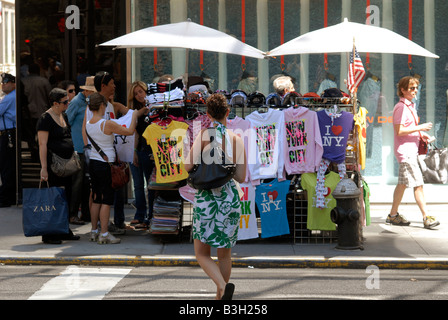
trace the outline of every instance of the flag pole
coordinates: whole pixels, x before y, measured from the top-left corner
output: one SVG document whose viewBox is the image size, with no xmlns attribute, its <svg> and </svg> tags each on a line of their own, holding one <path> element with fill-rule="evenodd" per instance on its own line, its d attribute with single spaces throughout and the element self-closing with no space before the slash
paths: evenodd
<svg viewBox="0 0 448 320">
<path fill-rule="evenodd" d="M 356 87 L 352 95 L 353 105 L 353 114 L 355 114 L 357 109 L 357 89 Z M 355 59 L 355 50 L 356 52 L 355 45 L 355 37 L 353 37 L 353 53 L 352 51 L 353 56 L 352 56 L 354 61 Z"/>
</svg>

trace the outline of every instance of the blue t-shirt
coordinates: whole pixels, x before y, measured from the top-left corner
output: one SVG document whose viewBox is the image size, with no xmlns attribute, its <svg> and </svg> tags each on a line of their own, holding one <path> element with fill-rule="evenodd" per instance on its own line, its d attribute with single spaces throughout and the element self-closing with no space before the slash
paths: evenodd
<svg viewBox="0 0 448 320">
<path fill-rule="evenodd" d="M 333 119 L 327 114 L 326 110 L 319 110 L 317 113 L 322 140 L 323 148 L 324 149 L 322 158 L 332 161 L 336 163 L 341 163 L 345 161 L 347 141 L 350 133 L 354 125 L 353 114 L 348 112 L 343 111 L 335 116 Z"/>
<path fill-rule="evenodd" d="M 256 187 L 256 195 L 255 199 L 260 214 L 261 224 L 261 237 L 264 238 L 278 236 L 290 233 L 289 224 L 287 218 L 286 197 L 289 190 L 290 182 L 288 179 L 280 182 L 276 179 L 271 182 L 262 184 Z"/>
</svg>

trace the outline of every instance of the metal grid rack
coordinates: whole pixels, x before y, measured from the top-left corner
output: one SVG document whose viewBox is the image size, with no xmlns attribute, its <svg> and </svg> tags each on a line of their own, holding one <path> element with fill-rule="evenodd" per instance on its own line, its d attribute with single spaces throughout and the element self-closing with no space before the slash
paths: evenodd
<svg viewBox="0 0 448 320">
<path fill-rule="evenodd" d="M 307 191 L 296 188 L 287 195 L 287 208 L 288 216 L 291 214 L 293 218 L 292 227 L 292 235 L 294 244 L 316 244 L 337 243 L 337 231 L 311 230 L 307 229 L 308 209 Z"/>
<path fill-rule="evenodd" d="M 307 229 L 308 207 L 307 192 L 296 185 L 287 196 L 287 214 L 291 232 L 289 236 L 281 236 L 292 240 L 294 244 L 315 244 L 336 243 L 338 238 L 337 231 L 315 230 L 311 230 Z M 309 108 L 314 111 L 317 111 L 330 106 L 335 105 L 346 111 L 356 114 L 356 107 L 352 104 L 345 102 L 342 103 L 340 98 L 306 98 L 296 98 L 297 105 L 301 105 Z M 187 201 L 183 201 L 183 212 L 180 230 L 184 238 L 190 236 L 190 242 L 191 240 L 192 210 L 192 204 Z M 355 150 L 349 148 L 346 157 L 347 173 L 349 176 L 354 172 L 358 162 Z M 233 106 L 231 113 L 243 118 L 260 107 L 253 106 Z M 205 105 L 190 105 L 186 104 L 186 111 L 193 109 L 204 111 L 206 110 Z M 353 130 L 348 139 L 348 143 L 355 147 L 357 136 L 355 130 Z"/>
</svg>

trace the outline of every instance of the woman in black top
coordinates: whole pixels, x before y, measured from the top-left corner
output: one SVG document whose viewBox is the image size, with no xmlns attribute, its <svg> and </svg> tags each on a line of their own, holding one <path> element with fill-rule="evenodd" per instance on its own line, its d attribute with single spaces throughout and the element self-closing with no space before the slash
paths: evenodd
<svg viewBox="0 0 448 320">
<path fill-rule="evenodd" d="M 71 176 L 65 177 L 57 177 L 51 170 L 52 152 L 63 158 L 68 159 L 72 156 L 74 149 L 69 123 L 65 111 L 68 106 L 68 98 L 66 90 L 56 88 L 51 91 L 49 95 L 51 107 L 47 111 L 42 114 L 37 123 L 36 129 L 38 134 L 39 152 L 41 167 L 41 181 L 48 181 L 49 186 L 56 186 L 65 188 L 67 203 L 70 203 L 71 191 Z M 80 236 L 75 236 L 70 229 L 68 234 L 59 234 L 42 236 L 43 243 L 60 244 L 64 240 L 78 240 Z"/>
</svg>

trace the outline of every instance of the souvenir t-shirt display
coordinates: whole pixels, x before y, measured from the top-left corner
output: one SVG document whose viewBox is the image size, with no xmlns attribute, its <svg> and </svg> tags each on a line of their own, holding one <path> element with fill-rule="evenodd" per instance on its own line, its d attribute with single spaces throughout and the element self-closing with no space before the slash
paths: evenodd
<svg viewBox="0 0 448 320">
<path fill-rule="evenodd" d="M 358 140 L 358 146 L 357 144 L 356 149 L 358 156 L 359 163 L 361 166 L 361 170 L 365 169 L 366 147 L 367 129 L 367 125 L 366 116 L 368 112 L 366 108 L 360 106 L 358 113 L 354 117 L 354 123 L 357 130 Z"/>
<path fill-rule="evenodd" d="M 345 111 L 339 112 L 335 110 L 319 110 L 317 113 L 324 151 L 323 152 L 322 158 L 327 159 L 336 163 L 340 163 L 344 162 L 345 158 L 347 142 L 350 133 L 354 125 L 353 114 Z"/>
<path fill-rule="evenodd" d="M 285 180 L 280 182 L 276 179 L 268 183 L 263 183 L 256 187 L 256 201 L 259 213 L 260 213 L 261 227 L 261 237 L 265 238 L 289 234 L 290 232 L 287 216 L 286 197 L 289 190 L 290 180 Z"/>
<path fill-rule="evenodd" d="M 288 174 L 295 174 L 307 172 L 315 172 L 319 166 L 323 151 L 322 140 L 317 116 L 316 112 L 304 107 L 291 107 L 283 111 L 285 116 L 285 128 L 284 132 L 285 136 L 283 147 L 283 152 L 285 164 L 285 169 Z"/>
<path fill-rule="evenodd" d="M 248 156 L 248 162 L 251 180 L 273 178 L 283 178 L 284 160 L 281 155 L 284 136 L 284 113 L 278 110 L 270 109 L 265 113 L 254 111 L 245 118 L 251 123 L 250 142 Z"/>
<path fill-rule="evenodd" d="M 250 141 L 249 137 L 250 133 L 250 122 L 240 117 L 236 116 L 235 118 L 231 119 L 227 119 L 227 129 L 231 130 L 232 132 L 236 134 L 243 139 L 244 147 L 245 147 L 246 159 L 248 159 L 248 153 L 250 149 L 249 146 Z M 250 178 L 249 167 L 250 166 L 246 166 L 246 175 L 245 182 L 248 182 Z"/>
<path fill-rule="evenodd" d="M 307 219 L 307 228 L 310 230 L 327 230 L 331 231 L 336 230 L 336 226 L 331 220 L 330 212 L 336 205 L 336 200 L 333 198 L 332 193 L 341 179 L 337 173 L 330 171 L 325 177 L 325 186 L 326 190 L 325 197 L 325 208 L 316 208 L 315 204 L 316 200 L 316 196 L 315 192 L 317 180 L 317 173 L 304 173 L 301 177 L 301 184 L 303 189 L 307 191 L 308 204 L 307 208 L 308 212 Z"/>
<path fill-rule="evenodd" d="M 172 120 L 168 125 L 163 126 L 153 123 L 147 127 L 143 134 L 143 136 L 151 147 L 153 153 L 156 166 L 156 183 L 165 183 L 178 181 L 188 178 L 188 173 L 184 167 L 184 141 L 188 127 L 186 123 Z"/>
<path fill-rule="evenodd" d="M 250 183 L 241 183 L 240 186 L 244 194 L 241 199 L 241 209 L 240 222 L 238 234 L 238 240 L 245 240 L 249 239 L 258 238 L 258 232 L 256 216 L 255 207 L 255 187 Z"/>
</svg>

